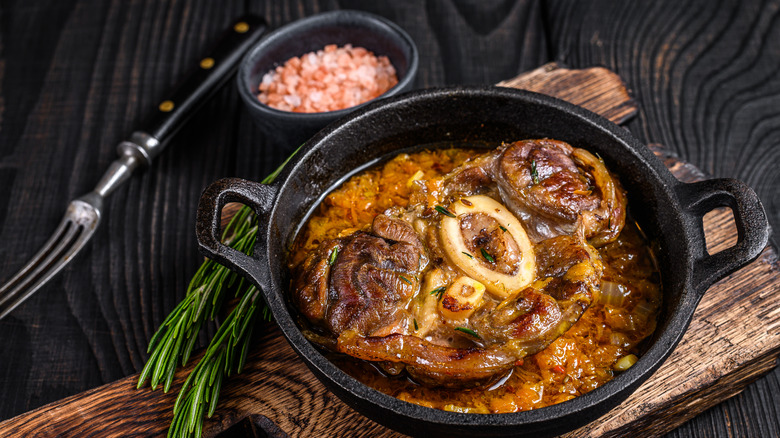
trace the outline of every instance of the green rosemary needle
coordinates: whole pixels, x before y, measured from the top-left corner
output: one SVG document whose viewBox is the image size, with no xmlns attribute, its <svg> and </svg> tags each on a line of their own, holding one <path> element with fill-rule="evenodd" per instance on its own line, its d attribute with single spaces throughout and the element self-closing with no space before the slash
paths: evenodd
<svg viewBox="0 0 780 438">
<path fill-rule="evenodd" d="M 536 164 L 535 160 L 531 160 L 531 172 L 532 180 L 533 184 L 538 184 L 539 182 L 539 178 Z"/>
<path fill-rule="evenodd" d="M 440 205 L 436 205 L 438 206 L 435 206 L 435 210 L 441 214 L 455 219 L 456 215 L 446 208 Z"/>
<path fill-rule="evenodd" d="M 330 254 L 327 262 L 329 266 L 332 266 L 335 262 L 336 259 L 338 255 L 338 247 L 334 247 L 331 252 Z"/>
<path fill-rule="evenodd" d="M 455 330 L 457 330 L 470 335 L 479 339 L 481 339 L 481 337 L 473 330 L 466 327 L 455 327 Z"/>
<path fill-rule="evenodd" d="M 150 356 L 139 377 L 137 388 L 141 387 L 149 380 L 153 390 L 162 382 L 165 393 L 170 389 L 177 366 L 183 366 L 189 360 L 201 329 L 206 320 L 213 321 L 223 308 L 227 289 L 234 290 L 238 303 L 220 326 L 208 346 L 204 355 L 191 372 L 180 390 L 174 408 L 174 415 L 168 433 L 169 437 L 201 436 L 204 415 L 211 417 L 217 405 L 223 379 L 234 372 L 239 373 L 245 364 L 256 319 L 261 314 L 262 319 L 270 321 L 270 312 L 260 297 L 259 290 L 229 269 L 211 260 L 206 260 L 193 277 L 188 287 L 184 298 L 165 319 L 150 341 L 147 352 Z M 252 254 L 258 229 L 257 218 L 249 207 L 244 206 L 233 217 L 222 234 L 222 243 L 246 254 Z M 271 183 L 294 154 L 261 183 Z"/>
<path fill-rule="evenodd" d="M 436 299 L 441 299 L 447 287 L 441 286 L 434 289 L 430 292 L 430 295 L 434 295 L 438 298 Z"/>
</svg>

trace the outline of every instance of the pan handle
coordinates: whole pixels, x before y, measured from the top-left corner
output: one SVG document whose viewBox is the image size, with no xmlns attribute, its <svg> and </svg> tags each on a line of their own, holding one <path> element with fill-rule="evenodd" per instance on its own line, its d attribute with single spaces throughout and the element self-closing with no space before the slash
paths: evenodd
<svg viewBox="0 0 780 438">
<path fill-rule="evenodd" d="M 264 256 L 267 243 L 263 237 L 267 228 L 267 216 L 274 204 L 279 188 L 277 184 L 268 185 L 237 178 L 225 178 L 214 182 L 205 189 L 199 202 L 197 215 L 196 234 L 201 254 L 241 274 L 249 279 L 262 290 L 267 290 L 270 283 L 270 276 Z M 249 206 L 258 217 L 258 236 L 253 255 L 247 255 L 222 243 L 220 238 L 221 213 L 224 206 L 231 202 L 238 202 Z"/>
<path fill-rule="evenodd" d="M 713 179 L 687 184 L 680 184 L 677 189 L 677 194 L 684 209 L 690 217 L 688 225 L 701 237 L 695 249 L 692 281 L 693 287 L 702 294 L 714 283 L 756 259 L 767 245 L 771 230 L 765 211 L 756 193 L 743 182 L 733 179 Z M 733 212 L 738 234 L 737 243 L 731 247 L 712 255 L 707 253 L 704 237 L 703 224 L 703 216 L 718 207 L 730 207 Z"/>
</svg>

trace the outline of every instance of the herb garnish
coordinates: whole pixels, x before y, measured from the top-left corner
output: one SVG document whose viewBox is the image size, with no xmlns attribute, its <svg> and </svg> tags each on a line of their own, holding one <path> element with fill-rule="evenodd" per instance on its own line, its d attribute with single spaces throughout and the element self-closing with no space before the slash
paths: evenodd
<svg viewBox="0 0 780 438">
<path fill-rule="evenodd" d="M 225 298 L 227 288 L 234 292 L 239 302 L 228 315 L 210 342 L 203 356 L 191 372 L 181 388 L 173 409 L 173 417 L 168 432 L 168 437 L 201 436 L 204 416 L 211 417 L 215 410 L 224 378 L 232 373 L 240 373 L 245 363 L 253 331 L 258 315 L 267 321 L 271 321 L 271 314 L 261 297 L 259 290 L 226 267 L 207 259 L 200 267 L 188 286 L 185 297 L 166 318 L 150 341 L 147 352 L 151 353 L 139 377 L 138 389 L 150 380 L 153 391 L 162 382 L 165 393 L 171 388 L 177 366 L 184 366 L 189 359 L 205 320 L 213 321 L 226 303 L 232 301 L 230 297 Z M 246 254 L 252 254 L 258 230 L 258 220 L 251 208 L 244 205 L 234 216 L 224 230 L 221 239 L 224 244 Z M 268 184 L 272 182 L 298 150 L 261 183 Z"/>
<path fill-rule="evenodd" d="M 454 218 L 457 216 L 454 214 L 446 208 L 440 205 L 436 205 L 438 206 L 435 206 L 435 210 L 441 214 L 449 217 Z"/>
<path fill-rule="evenodd" d="M 484 258 L 489 262 L 491 263 L 495 263 L 495 259 L 483 248 L 481 248 L 481 253 Z"/>
<path fill-rule="evenodd" d="M 411 285 L 412 283 L 411 281 L 404 276 L 403 275 L 399 275 L 400 279 L 407 283 L 407 284 Z"/>
<path fill-rule="evenodd" d="M 436 295 L 437 299 L 441 299 L 446 289 L 446 287 L 442 286 L 439 287 L 434 289 L 430 292 L 430 295 Z"/>
<path fill-rule="evenodd" d="M 462 251 L 462 255 L 463 254 L 472 259 L 473 259 L 473 256 L 470 254 L 466 252 Z"/>
<path fill-rule="evenodd" d="M 334 264 L 337 257 L 339 251 L 338 247 L 334 247 L 331 252 L 330 254 L 327 262 L 330 267 Z"/>
<path fill-rule="evenodd" d="M 533 184 L 538 184 L 539 182 L 539 177 L 535 160 L 531 160 L 531 173 Z"/>
<path fill-rule="evenodd" d="M 457 330 L 470 335 L 479 339 L 481 339 L 481 338 L 474 330 L 464 327 L 455 327 L 455 330 Z"/>
<path fill-rule="evenodd" d="M 260 298 L 259 290 L 239 277 L 235 273 L 211 260 L 206 260 L 191 281 L 186 296 L 169 315 L 152 338 L 148 350 L 151 354 L 139 378 L 138 388 L 150 379 L 153 390 L 162 382 L 165 393 L 170 389 L 177 366 L 182 366 L 187 363 L 204 322 L 214 319 L 221 309 L 225 301 L 226 290 L 236 282 L 235 296 L 239 298 L 238 304 L 219 328 L 206 349 L 205 353 L 182 386 L 174 406 L 174 416 L 169 431 L 169 436 L 201 436 L 204 415 L 211 417 L 216 407 L 224 376 L 240 372 L 244 365 L 257 315 L 261 313 L 264 320 L 270 320 L 270 313 Z M 235 249 L 248 254 L 252 253 L 257 232 L 257 218 L 249 207 L 243 207 L 233 218 L 223 234 L 223 241 Z"/>
<path fill-rule="evenodd" d="M 413 319 L 414 324 L 414 328 L 416 332 L 419 329 L 418 324 L 416 319 Z"/>
<path fill-rule="evenodd" d="M 503 232 L 507 232 L 507 229 L 503 226 L 500 225 L 499 227 Z"/>
</svg>

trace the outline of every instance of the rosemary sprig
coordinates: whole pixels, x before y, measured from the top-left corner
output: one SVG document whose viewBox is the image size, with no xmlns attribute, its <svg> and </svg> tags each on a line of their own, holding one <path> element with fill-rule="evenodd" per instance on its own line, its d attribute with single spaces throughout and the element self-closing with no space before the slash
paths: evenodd
<svg viewBox="0 0 780 438">
<path fill-rule="evenodd" d="M 223 379 L 234 373 L 240 373 L 246 361 L 257 311 L 257 299 L 260 291 L 252 286 L 247 290 L 237 305 L 222 324 L 207 348 L 206 353 L 189 375 L 180 391 L 174 406 L 174 418 L 168 432 L 169 437 L 201 436 L 204 412 L 210 418 L 213 414 L 217 404 Z"/>
<path fill-rule="evenodd" d="M 232 285 L 239 278 L 237 274 L 211 260 L 206 260 L 191 280 L 185 297 L 169 315 L 152 338 L 147 351 L 151 353 L 150 357 L 141 373 L 138 383 L 139 389 L 147 380 L 151 380 L 151 386 L 153 390 L 162 382 L 164 392 L 168 391 L 172 383 L 177 364 L 182 366 L 187 363 L 204 322 L 215 318 L 221 308 L 226 287 Z M 244 207 L 237 213 L 223 232 L 222 240 L 230 246 L 249 255 L 253 247 L 257 231 L 256 219 L 250 208 Z M 245 294 L 255 288 L 248 284 L 238 288 L 237 295 Z"/>
<path fill-rule="evenodd" d="M 204 414 L 211 418 L 216 407 L 223 379 L 234 372 L 239 373 L 243 369 L 249 348 L 253 330 L 258 314 L 270 322 L 270 311 L 260 299 L 259 290 L 229 269 L 211 260 L 205 260 L 189 284 L 185 297 L 168 316 L 150 341 L 148 350 L 151 354 L 139 378 L 138 389 L 149 379 L 153 390 L 162 382 L 164 391 L 169 391 L 178 364 L 185 365 L 189 359 L 203 323 L 207 320 L 214 320 L 221 310 L 225 300 L 226 289 L 234 287 L 238 303 L 221 325 L 209 344 L 204 355 L 189 375 L 179 393 L 174 408 L 174 416 L 168 432 L 169 437 L 201 436 Z M 222 243 L 246 254 L 252 254 L 258 229 L 256 216 L 249 207 L 244 206 L 233 217 L 222 234 Z M 296 154 L 297 149 L 286 161 L 261 183 L 271 183 L 287 163 Z"/>
</svg>

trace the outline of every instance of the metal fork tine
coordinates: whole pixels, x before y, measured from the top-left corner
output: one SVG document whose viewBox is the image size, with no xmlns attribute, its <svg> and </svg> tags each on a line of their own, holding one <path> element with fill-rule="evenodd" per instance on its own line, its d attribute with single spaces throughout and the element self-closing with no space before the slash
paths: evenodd
<svg viewBox="0 0 780 438">
<path fill-rule="evenodd" d="M 0 290 L 0 307 L 4 312 L 5 307 L 16 301 L 22 295 L 26 295 L 26 292 L 31 290 L 31 285 L 39 278 L 46 273 L 57 260 L 67 245 L 70 245 L 73 241 L 80 228 L 74 224 L 69 219 L 63 220 L 63 230 L 47 242 L 44 246 L 22 270 L 12 280 L 9 284 L 3 286 Z"/>
<path fill-rule="evenodd" d="M 12 310 L 32 294 L 51 277 L 61 270 L 65 264 L 88 240 L 95 228 L 74 222 L 70 208 L 52 236 L 27 264 L 7 283 L 0 288 L 0 319 Z"/>
<path fill-rule="evenodd" d="M 33 257 L 13 277 L 0 287 L 0 303 L 2 303 L 8 291 L 14 287 L 27 276 L 29 272 L 39 265 L 41 261 L 50 253 L 56 244 L 60 242 L 62 234 L 73 224 L 66 215 L 61 221 L 53 234 Z"/>
</svg>

